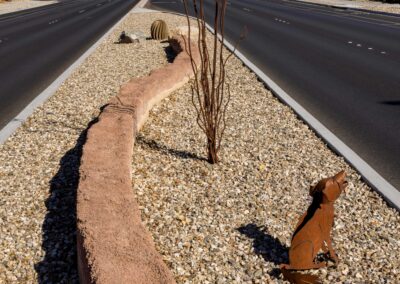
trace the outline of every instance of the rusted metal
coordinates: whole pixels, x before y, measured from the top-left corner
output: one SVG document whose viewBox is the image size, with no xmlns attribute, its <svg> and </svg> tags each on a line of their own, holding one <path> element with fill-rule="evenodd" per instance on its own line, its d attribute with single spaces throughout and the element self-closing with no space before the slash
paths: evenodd
<svg viewBox="0 0 400 284">
<path fill-rule="evenodd" d="M 291 246 L 289 250 L 289 264 L 281 264 L 280 267 L 284 275 L 289 275 L 286 270 L 300 270 L 315 269 L 328 266 L 327 265 L 327 259 L 331 259 L 336 265 L 338 262 L 338 258 L 333 248 L 330 234 L 333 226 L 334 216 L 334 203 L 345 189 L 347 185 L 346 176 L 346 172 L 342 171 L 333 176 L 320 180 L 316 185 L 310 187 L 309 194 L 313 197 L 313 201 L 307 210 L 300 218 L 292 237 Z M 326 258 L 326 260 L 319 262 L 316 255 L 322 250 Z M 301 282 L 295 282 L 291 281 L 291 283 L 303 283 Z M 301 275 L 299 272 L 295 274 Z"/>
</svg>

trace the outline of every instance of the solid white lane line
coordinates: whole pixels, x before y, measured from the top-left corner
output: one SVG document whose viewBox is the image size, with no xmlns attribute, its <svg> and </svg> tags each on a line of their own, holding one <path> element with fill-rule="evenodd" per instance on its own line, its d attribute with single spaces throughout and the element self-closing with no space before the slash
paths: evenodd
<svg viewBox="0 0 400 284">
<path fill-rule="evenodd" d="M 361 22 L 371 24 L 384 26 L 393 28 L 398 29 L 398 27 L 397 23 L 393 22 L 387 21 L 380 22 L 376 20 L 364 17 L 360 17 L 349 14 L 335 13 L 330 13 L 322 12 L 318 10 L 313 9 L 312 11 L 317 13 L 323 15 L 331 16 L 340 18 L 345 19 Z M 362 20 L 365 19 L 369 20 L 371 21 Z"/>
<path fill-rule="evenodd" d="M 396 28 L 400 23 L 384 20 L 376 19 L 372 19 L 367 17 L 363 17 L 355 14 L 345 14 L 336 12 L 332 12 L 324 9 L 319 9 L 314 6 L 312 9 L 300 8 L 296 6 L 290 5 L 285 4 L 284 6 L 287 6 L 291 8 L 307 11 L 310 11 L 324 15 L 331 16 L 348 19 L 351 19 L 355 21 L 362 22 L 370 24 L 374 24 L 392 27 Z M 366 12 L 365 12 L 362 14 L 370 14 Z M 368 21 L 365 20 L 370 20 Z M 373 22 L 370 21 L 375 21 Z"/>
<path fill-rule="evenodd" d="M 381 19 L 368 18 L 368 17 L 357 16 L 353 15 L 353 17 L 360 19 L 365 19 L 371 21 L 375 21 L 372 23 L 383 24 L 393 24 L 397 25 L 398 23 L 399 22 L 389 21 Z"/>
</svg>

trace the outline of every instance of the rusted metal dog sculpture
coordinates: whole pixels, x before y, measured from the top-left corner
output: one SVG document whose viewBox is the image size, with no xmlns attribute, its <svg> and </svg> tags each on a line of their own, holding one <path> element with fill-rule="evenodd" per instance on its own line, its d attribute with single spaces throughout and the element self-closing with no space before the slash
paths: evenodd
<svg viewBox="0 0 400 284">
<path fill-rule="evenodd" d="M 334 214 L 334 202 L 346 188 L 347 184 L 345 171 L 341 171 L 332 177 L 323 179 L 310 188 L 309 194 L 314 198 L 307 211 L 302 215 L 297 225 L 294 233 L 292 237 L 291 246 L 289 252 L 289 264 L 281 264 L 280 268 L 286 279 L 293 283 L 316 283 L 314 282 L 307 282 L 295 281 L 288 270 L 301 270 L 321 268 L 327 266 L 327 262 L 317 262 L 317 254 L 322 249 L 326 256 L 333 260 L 337 265 L 338 258 L 332 246 L 332 242 L 330 236 L 331 230 L 333 226 Z M 304 277 L 308 276 L 312 278 L 311 275 L 304 275 Z M 319 279 L 315 277 L 315 280 Z"/>
</svg>

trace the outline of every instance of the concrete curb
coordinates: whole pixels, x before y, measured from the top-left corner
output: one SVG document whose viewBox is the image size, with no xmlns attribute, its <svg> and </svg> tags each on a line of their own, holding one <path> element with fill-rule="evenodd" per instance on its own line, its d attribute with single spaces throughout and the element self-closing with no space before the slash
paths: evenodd
<svg viewBox="0 0 400 284">
<path fill-rule="evenodd" d="M 225 39 L 224 40 L 224 45 L 230 50 L 251 70 L 262 80 L 275 96 L 279 98 L 284 103 L 294 110 L 297 115 L 315 131 L 317 135 L 323 139 L 335 152 L 344 157 L 347 162 L 357 170 L 366 182 L 368 184 L 383 197 L 386 202 L 400 212 L 400 192 L 377 172 L 357 154 L 334 134 L 298 103 L 277 84 L 245 56 L 239 51 L 234 49 L 234 45 Z M 207 28 L 210 32 L 214 33 L 214 29 L 208 24 L 206 24 Z M 170 13 L 182 16 L 186 16 L 182 14 L 174 12 L 158 11 L 161 12 Z M 222 36 L 218 35 L 220 41 Z M 152 11 L 157 12 L 157 10 Z"/>
<path fill-rule="evenodd" d="M 258 76 L 279 99 L 293 109 L 297 115 L 311 127 L 334 151 L 344 157 L 345 160 L 356 169 L 368 184 L 375 190 L 393 207 L 400 211 L 400 192 L 387 181 L 349 147 L 327 128 L 291 97 L 269 77 L 239 51 L 234 49 L 234 46 L 226 40 L 224 40 L 225 46 L 230 50 L 250 69 Z M 207 24 L 207 28 L 214 34 L 214 30 L 211 26 Z"/>
<path fill-rule="evenodd" d="M 128 12 L 114 25 L 100 38 L 83 54 L 72 64 L 55 80 L 42 92 L 36 97 L 16 116 L 4 127 L 0 131 L 0 145 L 4 143 L 31 114 L 50 97 L 54 94 L 65 80 L 83 63 L 86 58 L 90 56 L 103 40 L 125 19 L 130 13 L 136 9 L 139 4 L 143 5 L 143 0 L 142 0 L 136 5 Z"/>
<path fill-rule="evenodd" d="M 170 41 L 172 47 L 178 54 L 173 63 L 159 69 L 154 70 L 146 77 L 132 79 L 126 84 L 122 86 L 118 95 L 110 100 L 109 104 L 105 106 L 97 121 L 89 128 L 81 157 L 80 178 L 77 193 L 77 233 L 78 267 L 80 283 L 135 283 L 140 284 L 175 283 L 173 276 L 156 250 L 151 236 L 141 221 L 141 214 L 132 189 L 132 158 L 135 135 L 144 123 L 152 107 L 172 92 L 186 83 L 193 74 L 190 58 L 186 52 L 181 52 L 187 44 L 187 39 L 183 37 L 176 37 Z M 196 46 L 192 45 L 196 60 L 200 60 Z"/>
</svg>

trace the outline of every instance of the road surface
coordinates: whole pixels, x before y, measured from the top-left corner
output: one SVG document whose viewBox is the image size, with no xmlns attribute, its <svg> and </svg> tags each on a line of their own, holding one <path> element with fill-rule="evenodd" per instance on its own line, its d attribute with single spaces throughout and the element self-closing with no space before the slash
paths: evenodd
<svg viewBox="0 0 400 284">
<path fill-rule="evenodd" d="M 110 28 L 138 2 L 138 0 L 68 0 L 58 3 L 13 13 L 1 15 L 0 20 L 0 130 L 21 111 L 40 93 L 104 34 Z"/>
<path fill-rule="evenodd" d="M 334 8 L 288 0 L 229 0 L 228 4 L 225 29 L 227 39 L 231 42 L 235 42 L 245 24 L 248 29 L 248 35 L 245 41 L 240 44 L 239 50 L 260 69 L 271 78 L 285 91 L 345 143 L 396 188 L 400 190 L 400 17 L 395 15 Z M 149 8 L 179 12 L 183 13 L 183 6 L 180 0 L 172 1 L 150 0 Z M 209 23 L 211 23 L 212 0 L 205 0 L 206 14 Z"/>
</svg>

